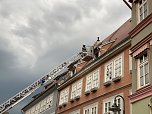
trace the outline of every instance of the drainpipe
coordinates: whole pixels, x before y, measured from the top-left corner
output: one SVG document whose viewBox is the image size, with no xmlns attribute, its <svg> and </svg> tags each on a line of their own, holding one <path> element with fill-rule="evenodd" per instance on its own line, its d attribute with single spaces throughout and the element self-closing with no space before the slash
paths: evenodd
<svg viewBox="0 0 152 114">
<path fill-rule="evenodd" d="M 132 10 L 132 8 L 128 3 L 126 0 L 123 0 L 126 5 Z"/>
</svg>

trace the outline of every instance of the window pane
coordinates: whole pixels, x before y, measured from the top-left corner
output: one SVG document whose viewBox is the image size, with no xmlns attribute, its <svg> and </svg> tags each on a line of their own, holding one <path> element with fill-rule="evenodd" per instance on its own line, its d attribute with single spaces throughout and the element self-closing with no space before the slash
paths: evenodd
<svg viewBox="0 0 152 114">
<path fill-rule="evenodd" d="M 111 63 L 107 65 L 106 66 L 105 73 L 106 71 L 105 77 L 105 81 L 108 81 L 112 79 L 112 76 L 113 64 Z"/>
<path fill-rule="evenodd" d="M 143 61 L 143 56 L 141 56 L 140 59 L 140 63 L 144 62 Z"/>
<path fill-rule="evenodd" d="M 144 78 L 142 77 L 144 76 L 140 77 L 140 86 L 143 86 L 144 84 L 144 79 L 143 81 Z"/>
<path fill-rule="evenodd" d="M 81 80 L 77 82 L 77 90 L 76 95 L 81 95 L 82 85 L 82 80 Z"/>
<path fill-rule="evenodd" d="M 148 72 L 148 64 L 149 63 L 145 64 L 145 84 L 149 83 Z"/>
<path fill-rule="evenodd" d="M 99 81 L 99 73 L 100 72 L 96 71 L 93 73 L 93 77 L 92 88 L 97 87 L 98 87 Z"/>
<path fill-rule="evenodd" d="M 147 3 L 145 3 L 144 6 L 144 18 L 147 17 Z"/>
<path fill-rule="evenodd" d="M 144 60 L 148 60 L 148 57 L 147 52 L 144 56 Z"/>
<path fill-rule="evenodd" d="M 139 4 L 140 2 L 140 6 L 142 4 L 142 0 L 140 0 Z"/>
<path fill-rule="evenodd" d="M 107 103 L 105 103 L 105 112 L 108 112 L 107 107 Z"/>
<path fill-rule="evenodd" d="M 72 91 L 71 98 L 74 98 L 76 95 L 76 83 L 72 85 Z"/>
<path fill-rule="evenodd" d="M 109 113 L 109 109 L 111 106 L 111 102 L 108 102 L 108 111 Z"/>
<path fill-rule="evenodd" d="M 91 89 L 92 85 L 92 76 L 93 74 L 92 73 L 88 75 L 87 78 L 86 87 L 86 91 L 89 91 Z"/>
<path fill-rule="evenodd" d="M 115 61 L 115 77 L 123 75 L 122 74 L 122 58 L 120 57 L 116 60 Z"/>
</svg>

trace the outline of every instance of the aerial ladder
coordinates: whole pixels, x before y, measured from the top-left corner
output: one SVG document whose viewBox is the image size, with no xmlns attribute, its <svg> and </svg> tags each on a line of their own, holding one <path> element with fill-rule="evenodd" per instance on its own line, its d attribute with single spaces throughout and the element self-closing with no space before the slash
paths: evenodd
<svg viewBox="0 0 152 114">
<path fill-rule="evenodd" d="M 44 84 L 46 84 L 49 80 L 50 82 L 54 80 L 63 69 L 67 68 L 68 65 L 74 62 L 79 60 L 84 56 L 83 52 L 81 52 L 73 56 L 61 64 L 55 68 L 50 72 L 43 76 L 39 79 L 24 89 L 20 92 L 18 93 L 14 96 L 9 99 L 5 102 L 0 105 L 0 114 L 1 114 L 7 111 L 13 107 L 24 99 L 30 95 L 34 92 Z"/>
</svg>

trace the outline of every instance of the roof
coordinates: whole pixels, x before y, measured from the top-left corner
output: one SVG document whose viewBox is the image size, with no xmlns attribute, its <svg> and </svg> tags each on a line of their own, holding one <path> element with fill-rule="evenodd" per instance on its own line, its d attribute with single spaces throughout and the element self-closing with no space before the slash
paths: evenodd
<svg viewBox="0 0 152 114">
<path fill-rule="evenodd" d="M 94 63 L 95 64 L 99 64 L 96 62 L 99 62 L 103 60 L 102 58 L 106 57 L 107 58 L 106 56 L 109 55 L 110 51 L 112 54 L 113 49 L 114 51 L 116 47 L 119 47 L 119 45 L 123 45 L 123 46 L 127 44 L 123 42 L 125 42 L 129 40 L 130 43 L 130 36 L 129 34 L 132 29 L 131 24 L 131 19 L 129 19 L 115 31 L 110 35 L 107 37 L 102 41 L 99 41 L 101 42 L 97 45 L 102 48 L 103 48 L 108 45 L 108 47 L 104 53 L 103 53 L 98 57 L 92 61 L 89 61 L 85 66 L 84 64 L 84 68 L 83 66 L 80 71 L 75 74 L 75 75 L 70 78 L 72 79 L 67 80 L 65 83 L 58 87 L 58 90 L 62 89 L 64 86 L 69 85 L 69 83 L 77 77 L 79 77 L 79 74 L 83 74 L 81 73 L 84 72 L 88 71 L 89 66 L 91 68 L 93 68 Z"/>
<path fill-rule="evenodd" d="M 112 48 L 124 39 L 129 36 L 129 32 L 130 32 L 132 28 L 131 25 L 131 19 L 129 19 L 115 31 L 113 33 L 103 40 L 101 45 L 107 45 L 105 44 L 111 43 L 111 47 L 110 45 L 109 49 Z"/>
</svg>

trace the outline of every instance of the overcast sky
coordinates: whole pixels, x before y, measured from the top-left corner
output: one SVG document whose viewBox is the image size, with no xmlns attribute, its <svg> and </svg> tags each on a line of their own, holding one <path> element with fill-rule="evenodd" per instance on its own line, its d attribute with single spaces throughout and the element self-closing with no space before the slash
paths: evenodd
<svg viewBox="0 0 152 114">
<path fill-rule="evenodd" d="M 2 103 L 6 100 L 11 97 L 42 76 L 61 63 L 76 53 L 80 51 L 83 44 L 92 45 L 96 41 L 98 36 L 99 36 L 101 40 L 109 35 L 128 19 L 130 18 L 130 9 L 124 4 L 123 0 L 0 0 L 0 103 Z M 21 114 L 20 110 L 29 100 L 25 100 L 17 106 L 10 110 L 10 114 Z"/>
</svg>

